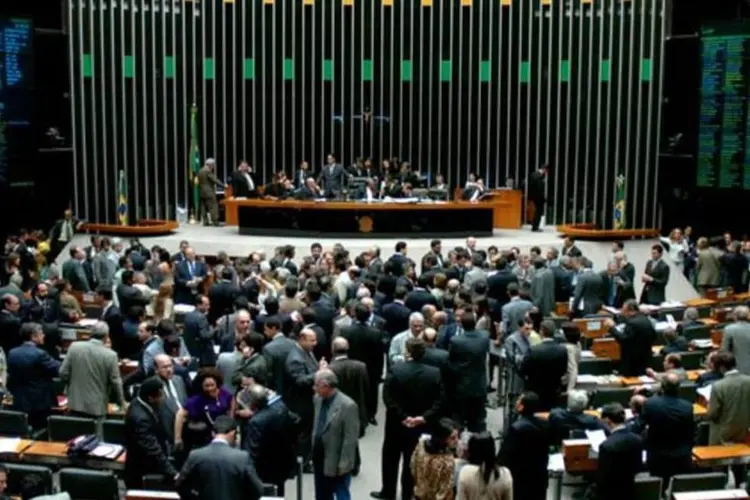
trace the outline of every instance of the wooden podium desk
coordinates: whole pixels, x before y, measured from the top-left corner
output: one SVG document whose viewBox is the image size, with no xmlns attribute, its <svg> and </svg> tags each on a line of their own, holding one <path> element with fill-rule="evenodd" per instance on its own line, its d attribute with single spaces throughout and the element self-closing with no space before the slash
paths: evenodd
<svg viewBox="0 0 750 500">
<path fill-rule="evenodd" d="M 381 202 L 367 203 L 359 201 L 327 201 L 323 202 L 292 200 L 268 200 L 260 198 L 250 199 L 238 199 L 230 196 L 231 191 L 227 192 L 227 198 L 221 201 L 225 208 L 225 225 L 230 226 L 239 226 L 239 211 L 240 207 L 294 209 L 301 211 L 308 210 L 330 210 L 331 215 L 349 210 L 353 213 L 358 211 L 405 210 L 421 211 L 460 210 L 480 210 L 484 208 L 492 208 L 492 229 L 521 229 L 521 215 L 522 195 L 521 191 L 507 190 L 495 190 L 487 193 L 484 199 L 476 202 L 454 201 L 439 204 L 423 203 L 408 204 Z"/>
</svg>

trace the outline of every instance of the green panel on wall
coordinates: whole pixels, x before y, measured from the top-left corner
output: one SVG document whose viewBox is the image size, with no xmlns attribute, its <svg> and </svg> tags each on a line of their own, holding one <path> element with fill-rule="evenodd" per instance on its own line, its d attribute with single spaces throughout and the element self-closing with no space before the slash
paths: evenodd
<svg viewBox="0 0 750 500">
<path fill-rule="evenodd" d="M 413 68 L 411 60 L 401 60 L 401 81 L 412 81 Z"/>
<path fill-rule="evenodd" d="M 479 77 L 481 82 L 491 82 L 491 72 L 492 70 L 491 65 L 491 61 L 480 61 L 479 73 Z"/>
<path fill-rule="evenodd" d="M 246 80 L 253 80 L 255 77 L 255 62 L 253 58 L 249 58 L 244 60 L 243 71 L 243 78 Z"/>
<path fill-rule="evenodd" d="M 519 78 L 521 83 L 529 83 L 531 75 L 530 74 L 530 63 L 527 61 L 522 61 L 520 65 L 519 72 Z"/>
<path fill-rule="evenodd" d="M 92 58 L 91 54 L 82 54 L 82 73 L 84 77 L 89 78 L 93 77 L 93 65 Z"/>
<path fill-rule="evenodd" d="M 653 64 L 651 59 L 643 59 L 641 67 L 641 80 L 651 82 L 653 74 L 652 68 Z"/>
<path fill-rule="evenodd" d="M 373 61 L 368 59 L 362 61 L 361 67 L 362 79 L 364 81 L 373 81 Z"/>
<path fill-rule="evenodd" d="M 327 59 L 323 61 L 322 73 L 323 71 L 323 81 L 334 81 L 334 64 L 333 60 Z"/>
<path fill-rule="evenodd" d="M 283 80 L 293 80 L 295 77 L 295 73 L 294 60 L 289 58 L 285 58 L 283 66 Z"/>
<path fill-rule="evenodd" d="M 123 76 L 126 78 L 133 78 L 135 75 L 135 64 L 133 56 L 124 56 L 123 61 Z"/>
<path fill-rule="evenodd" d="M 215 62 L 213 58 L 205 58 L 203 62 L 204 79 L 209 80 L 213 80 L 215 77 Z"/>
<path fill-rule="evenodd" d="M 448 60 L 442 60 L 440 64 L 440 81 L 447 82 L 451 81 L 452 77 L 452 61 Z"/>
<path fill-rule="evenodd" d="M 570 60 L 563 60 L 560 62 L 559 77 L 561 82 L 570 82 Z"/>
<path fill-rule="evenodd" d="M 174 57 L 170 56 L 166 56 L 163 63 L 164 67 L 163 74 L 164 78 L 169 79 L 173 79 L 175 75 L 175 61 Z"/>
<path fill-rule="evenodd" d="M 611 61 L 607 59 L 601 61 L 600 72 L 600 81 L 605 82 L 609 82 L 611 78 Z"/>
</svg>

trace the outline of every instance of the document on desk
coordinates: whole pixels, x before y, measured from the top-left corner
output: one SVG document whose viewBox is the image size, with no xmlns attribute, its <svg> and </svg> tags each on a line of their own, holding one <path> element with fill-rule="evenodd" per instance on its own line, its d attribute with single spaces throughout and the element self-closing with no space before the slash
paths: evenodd
<svg viewBox="0 0 750 500">
<path fill-rule="evenodd" d="M 563 455 L 562 453 L 555 453 L 549 455 L 548 462 L 548 471 L 557 472 L 565 472 L 565 465 Z"/>
<path fill-rule="evenodd" d="M 585 432 L 586 436 L 590 443 L 592 451 L 598 454 L 600 446 L 606 439 L 606 433 L 602 430 L 586 430 Z"/>
<path fill-rule="evenodd" d="M 579 374 L 577 377 L 576 382 L 579 384 L 597 384 L 599 380 L 599 379 L 596 375 L 586 374 Z"/>
<path fill-rule="evenodd" d="M 93 327 L 99 320 L 98 318 L 94 319 L 90 318 L 84 318 L 79 320 L 76 324 L 76 326 L 82 328 L 86 328 Z"/>
<path fill-rule="evenodd" d="M 711 384 L 707 386 L 703 387 L 697 389 L 697 394 L 703 397 L 706 401 L 707 402 L 709 402 L 711 397 L 712 388 Z"/>
<path fill-rule="evenodd" d="M 644 375 L 638 377 L 641 382 L 645 384 L 652 384 L 656 382 L 656 381 L 654 378 Z"/>
<path fill-rule="evenodd" d="M 0 438 L 0 453 L 16 453 L 21 442 L 21 438 Z"/>
<path fill-rule="evenodd" d="M 93 450 L 89 452 L 89 456 L 97 458 L 101 458 L 105 459 L 114 460 L 122 454 L 124 450 L 123 446 L 116 444 L 105 443 L 101 443 Z"/>
</svg>

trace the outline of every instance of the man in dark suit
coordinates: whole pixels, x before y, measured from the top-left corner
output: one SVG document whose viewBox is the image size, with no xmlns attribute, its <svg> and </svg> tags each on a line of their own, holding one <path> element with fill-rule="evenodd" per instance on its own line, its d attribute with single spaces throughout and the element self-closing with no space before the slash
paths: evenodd
<svg viewBox="0 0 750 500">
<path fill-rule="evenodd" d="M 125 439 L 127 454 L 125 463 L 124 480 L 127 487 L 131 489 L 138 489 L 143 487 L 143 476 L 149 474 L 164 474 L 170 483 L 176 476 L 178 472 L 169 459 L 169 442 L 167 434 L 159 418 L 159 407 L 164 402 L 163 382 L 154 377 L 144 381 L 140 388 L 138 398 L 134 399 L 128 408 L 125 419 Z"/>
<path fill-rule="evenodd" d="M 565 236 L 563 242 L 563 246 L 561 252 L 561 256 L 565 256 L 573 258 L 580 258 L 583 254 L 579 248 L 575 244 L 575 239 L 571 236 Z"/>
<path fill-rule="evenodd" d="M 298 169 L 294 176 L 294 186 L 297 190 L 303 188 L 306 184 L 306 179 L 313 177 L 309 167 L 309 163 L 306 161 L 302 161 L 300 164 Z"/>
<path fill-rule="evenodd" d="M 57 405 L 56 396 L 52 379 L 59 376 L 60 362 L 55 360 L 40 347 L 44 344 L 44 333 L 42 327 L 37 323 L 26 323 L 21 326 L 21 334 L 25 340 L 23 344 L 11 350 L 7 357 L 7 367 L 8 377 L 7 386 L 13 397 L 13 410 L 24 412 L 28 414 L 29 423 L 33 429 L 41 429 L 46 427 L 46 419 L 52 407 Z"/>
<path fill-rule="evenodd" d="M 526 500 L 545 500 L 548 481 L 548 472 L 547 472 L 550 437 L 548 424 L 534 416 L 538 409 L 538 396 L 532 392 L 524 392 L 515 403 L 515 410 L 519 417 L 506 429 L 498 456 L 498 462 L 509 469 L 513 478 L 514 498 Z"/>
<path fill-rule="evenodd" d="M 266 359 L 270 369 L 268 384 L 269 388 L 284 396 L 286 383 L 285 378 L 286 360 L 290 352 L 295 346 L 295 342 L 284 335 L 281 329 L 281 322 L 277 319 L 273 318 L 264 322 L 264 335 L 267 341 L 262 350 L 263 355 Z"/>
<path fill-rule="evenodd" d="M 20 345 L 23 341 L 21 334 L 21 319 L 19 315 L 20 301 L 17 297 L 11 294 L 5 294 L 0 299 L 0 304 L 2 308 L 0 311 L 0 346 L 7 355 L 11 349 Z"/>
<path fill-rule="evenodd" d="M 214 365 L 216 361 L 216 355 L 214 349 L 214 333 L 210 326 L 207 316 L 210 309 L 210 300 L 204 295 L 198 295 L 195 304 L 195 309 L 186 315 L 184 321 L 183 338 L 187 349 L 192 357 L 197 359 L 201 367 Z"/>
<path fill-rule="evenodd" d="M 635 489 L 635 476 L 642 468 L 642 452 L 643 446 L 642 439 L 628 430 L 624 425 L 625 419 L 625 410 L 619 403 L 611 403 L 603 407 L 601 418 L 606 421 L 611 431 L 609 437 L 600 446 L 599 451 L 596 488 L 596 498 L 601 500 L 624 499 L 631 499 L 636 498 Z"/>
<path fill-rule="evenodd" d="M 355 322 L 349 326 L 342 328 L 340 336 L 348 342 L 348 355 L 351 359 L 363 362 L 367 368 L 368 382 L 365 399 L 368 412 L 368 421 L 374 420 L 377 412 L 378 396 L 378 387 L 382 373 L 384 360 L 383 353 L 383 332 L 368 324 L 371 313 L 365 305 L 360 303 L 354 306 Z M 354 397 L 349 395 L 356 401 Z"/>
<path fill-rule="evenodd" d="M 162 383 L 164 387 L 164 399 L 159 408 L 159 418 L 168 436 L 170 442 L 174 442 L 174 427 L 175 417 L 178 411 L 183 408 L 187 398 L 187 390 L 182 377 L 174 377 L 174 364 L 172 358 L 166 354 L 159 354 L 154 357 L 154 364 L 156 376 Z"/>
<path fill-rule="evenodd" d="M 81 292 L 89 292 L 91 288 L 83 266 L 85 259 L 85 255 L 83 249 L 79 247 L 74 247 L 70 249 L 70 259 L 64 262 L 61 270 L 62 278 L 70 283 L 71 287 L 75 290 Z"/>
<path fill-rule="evenodd" d="M 653 356 L 652 346 L 656 337 L 656 332 L 649 318 L 640 312 L 636 301 L 630 300 L 623 305 L 622 314 L 626 319 L 624 324 L 616 326 L 613 320 L 608 318 L 605 322 L 609 329 L 609 333 L 619 342 L 621 351 L 620 372 L 624 377 L 634 377 L 644 375 L 651 362 Z"/>
<path fill-rule="evenodd" d="M 295 191 L 294 195 L 295 199 L 302 200 L 312 200 L 322 198 L 324 193 L 322 189 L 319 187 L 314 178 L 309 177 L 305 179 L 305 184 L 300 188 Z"/>
<path fill-rule="evenodd" d="M 512 283 L 517 283 L 517 276 L 509 269 L 507 260 L 501 256 L 495 263 L 496 272 L 487 278 L 487 296 L 496 300 L 496 307 L 499 311 L 510 299 L 508 292 L 508 285 Z"/>
<path fill-rule="evenodd" d="M 655 305 L 659 305 L 666 300 L 666 288 L 669 278 L 670 270 L 668 264 L 664 262 L 662 258 L 664 248 L 660 245 L 654 245 L 651 250 L 651 260 L 647 262 L 644 274 L 641 278 L 644 284 L 640 300 L 641 303 Z"/>
<path fill-rule="evenodd" d="M 279 395 L 257 383 L 246 390 L 248 398 L 246 402 L 252 414 L 243 434 L 242 443 L 242 449 L 248 451 L 258 475 L 264 483 L 276 485 L 277 489 L 277 496 L 284 497 L 285 483 L 295 469 L 296 457 L 296 437 L 298 432 L 299 418 L 296 414 L 290 412 Z"/>
<path fill-rule="evenodd" d="M 645 448 L 647 452 L 647 464 L 650 475 L 663 478 L 664 490 L 669 483 L 672 476 L 676 474 L 689 473 L 692 466 L 692 449 L 694 437 L 695 425 L 692 404 L 687 400 L 680 398 L 678 392 L 681 381 L 676 373 L 667 373 L 661 382 L 661 394 L 648 399 L 643 408 L 642 419 L 648 427 L 648 431 L 645 441 Z"/>
<path fill-rule="evenodd" d="M 232 175 L 232 182 L 233 196 L 236 198 L 258 198 L 257 183 L 249 165 L 245 160 L 242 160 L 239 165 L 237 170 Z"/>
<path fill-rule="evenodd" d="M 254 468 L 248 452 L 234 447 L 238 425 L 231 417 L 223 415 L 216 418 L 213 424 L 214 438 L 210 445 L 191 451 L 176 481 L 180 498 L 195 498 L 199 500 L 211 500 L 219 498 L 229 500 L 258 500 L 263 494 L 263 486 Z"/>
<path fill-rule="evenodd" d="M 567 408 L 552 408 L 550 412 L 548 420 L 551 434 L 551 444 L 555 446 L 561 446 L 562 440 L 572 438 L 585 436 L 585 430 L 607 430 L 606 425 L 600 419 L 595 416 L 584 413 L 588 406 L 589 399 L 585 391 L 579 390 L 570 390 L 567 396 Z"/>
<path fill-rule="evenodd" d="M 427 282 L 428 276 L 423 275 L 417 280 L 418 286 L 414 287 L 412 291 L 408 292 L 407 296 L 405 297 L 404 304 L 411 312 L 421 312 L 424 306 L 429 304 L 438 307 L 438 302 L 436 298 L 427 288 L 432 283 Z"/>
<path fill-rule="evenodd" d="M 558 343 L 554 340 L 555 324 L 549 320 L 544 320 L 539 327 L 543 340 L 540 344 L 532 346 L 521 367 L 521 373 L 526 377 L 525 389 L 536 393 L 539 398 L 539 411 L 547 411 L 556 406 L 562 388 L 561 381 L 567 370 L 567 350 L 563 344 Z"/>
<path fill-rule="evenodd" d="M 434 239 L 430 243 L 430 251 L 426 253 L 423 257 L 421 261 L 421 266 L 422 272 L 425 272 L 425 267 L 426 260 L 430 257 L 434 257 L 435 261 L 435 265 L 440 268 L 444 268 L 445 264 L 444 259 L 441 252 L 442 251 L 441 240 Z"/>
<path fill-rule="evenodd" d="M 581 265 L 583 269 L 579 275 L 575 288 L 573 301 L 570 312 L 571 317 L 572 315 L 583 317 L 599 313 L 603 304 L 601 298 L 603 285 L 601 276 L 594 271 L 592 262 L 587 259 L 582 259 Z"/>
<path fill-rule="evenodd" d="M 601 299 L 604 305 L 619 309 L 624 302 L 623 295 L 624 290 L 627 284 L 621 275 L 618 267 L 615 262 L 609 262 L 606 270 L 599 273 L 602 281 Z"/>
<path fill-rule="evenodd" d="M 449 383 L 452 375 L 449 354 L 447 350 L 439 348 L 436 344 L 438 339 L 438 335 L 435 329 L 431 328 L 426 328 L 423 333 L 423 340 L 425 341 L 426 349 L 423 359 L 423 363 L 440 369 L 442 380 L 447 392 L 449 392 Z"/>
<path fill-rule="evenodd" d="M 408 292 L 406 288 L 400 286 L 395 289 L 393 300 L 390 304 L 385 305 L 382 310 L 382 316 L 386 323 L 386 330 L 389 340 L 399 333 L 405 331 L 409 326 L 409 317 L 411 310 L 406 306 L 404 301 Z"/>
<path fill-rule="evenodd" d="M 121 276 L 121 282 L 117 287 L 116 292 L 119 306 L 121 311 L 123 311 L 127 314 L 134 306 L 138 306 L 145 307 L 151 300 L 145 297 L 144 297 L 140 290 L 133 286 L 134 278 L 134 272 L 131 270 L 125 270 Z"/>
<path fill-rule="evenodd" d="M 462 333 L 454 336 L 450 341 L 448 350 L 454 388 L 455 408 L 458 413 L 458 421 L 470 431 L 476 433 L 486 431 L 486 398 L 488 382 L 487 371 L 487 356 L 489 352 L 490 342 L 487 332 L 475 330 L 476 320 L 473 312 L 468 311 L 463 313 L 459 319 Z"/>
<path fill-rule="evenodd" d="M 337 163 L 334 155 L 330 154 L 327 157 L 327 163 L 323 168 L 320 175 L 319 184 L 323 185 L 325 196 L 328 198 L 340 198 L 345 180 L 346 171 L 341 164 Z"/>
<path fill-rule="evenodd" d="M 532 174 L 529 179 L 527 194 L 528 201 L 533 202 L 535 207 L 532 223 L 532 231 L 540 231 L 539 226 L 544 213 L 546 200 L 545 189 L 546 185 L 545 180 L 549 171 L 549 165 L 545 164 Z"/>
<path fill-rule="evenodd" d="M 337 313 L 331 302 L 323 296 L 321 286 L 311 280 L 306 286 L 306 300 L 315 313 L 316 322 L 324 331 L 327 339 L 333 338 L 333 323 Z"/>
<path fill-rule="evenodd" d="M 194 297 L 197 293 L 198 287 L 207 276 L 208 272 L 206 264 L 196 259 L 195 252 L 192 247 L 186 247 L 184 251 L 185 259 L 176 265 L 175 272 L 175 279 L 174 300 L 175 304 L 194 304 Z"/>
<path fill-rule="evenodd" d="M 222 270 L 220 278 L 213 283 L 209 289 L 208 296 L 210 300 L 210 307 L 208 317 L 209 324 L 215 324 L 218 318 L 233 311 L 234 301 L 240 293 L 239 287 L 232 282 L 234 274 L 232 267 L 227 267 Z"/>
<path fill-rule="evenodd" d="M 396 494 L 399 463 L 403 460 L 401 471 L 401 494 L 404 499 L 412 498 L 414 485 L 409 463 L 420 436 L 428 429 L 427 424 L 435 422 L 442 416 L 444 403 L 444 391 L 439 370 L 422 362 L 426 345 L 421 338 L 414 337 L 407 340 L 408 361 L 395 364 L 386 379 L 383 393 L 386 407 L 386 418 L 384 439 L 381 456 L 382 489 L 370 493 L 371 498 L 395 500 Z"/>
</svg>

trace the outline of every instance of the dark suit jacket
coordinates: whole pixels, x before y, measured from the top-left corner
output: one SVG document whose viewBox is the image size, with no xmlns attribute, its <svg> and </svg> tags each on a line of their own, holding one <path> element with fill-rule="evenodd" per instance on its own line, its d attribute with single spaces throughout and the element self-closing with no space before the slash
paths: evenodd
<svg viewBox="0 0 750 500">
<path fill-rule="evenodd" d="M 7 357 L 10 350 L 20 345 L 23 341 L 20 334 L 21 320 L 17 315 L 3 309 L 0 313 L 0 345 Z"/>
<path fill-rule="evenodd" d="M 663 468 L 678 464 L 689 467 L 692 454 L 695 426 L 692 404 L 687 400 L 672 396 L 658 395 L 648 399 L 643 408 L 642 417 L 648 428 L 648 434 L 645 441 L 645 447 L 647 451 L 649 470 L 656 472 Z"/>
<path fill-rule="evenodd" d="M 234 307 L 234 301 L 240 293 L 239 287 L 228 281 L 224 280 L 220 280 L 213 283 L 209 289 L 208 296 L 210 300 L 210 308 L 208 318 L 209 324 L 214 325 L 219 317 L 232 312 Z"/>
<path fill-rule="evenodd" d="M 125 418 L 125 440 L 127 452 L 125 466 L 124 479 L 128 488 L 142 488 L 142 477 L 147 474 L 163 474 L 170 478 L 174 477 L 177 471 L 168 459 L 169 442 L 168 437 L 156 413 L 137 398 L 132 401 L 129 407 Z"/>
<path fill-rule="evenodd" d="M 572 279 L 573 273 L 559 265 L 555 265 L 550 267 L 553 273 L 555 281 L 555 302 L 567 302 L 573 294 Z"/>
<path fill-rule="evenodd" d="M 514 498 L 527 500 L 545 500 L 548 481 L 547 467 L 550 439 L 548 423 L 533 417 L 521 416 L 509 426 L 505 433 L 498 456 L 499 463 L 509 468 L 513 478 Z"/>
<path fill-rule="evenodd" d="M 623 376 L 632 377 L 644 375 L 646 370 L 650 365 L 653 356 L 651 348 L 656 338 L 656 332 L 651 322 L 647 316 L 639 313 L 625 321 L 622 333 L 614 326 L 609 332 L 620 344 L 621 353 L 620 366 L 620 372 Z"/>
<path fill-rule="evenodd" d="M 341 329 L 340 336 L 347 339 L 349 343 L 349 358 L 363 362 L 366 365 L 370 382 L 376 384 L 379 382 L 382 373 L 384 361 L 383 352 L 383 333 L 375 327 L 371 327 L 357 322 Z"/>
<path fill-rule="evenodd" d="M 525 390 L 536 392 L 540 398 L 540 411 L 547 411 L 557 405 L 557 400 L 561 390 L 561 380 L 567 370 L 567 351 L 564 345 L 549 339 L 531 348 L 521 367 L 521 373 L 526 376 Z"/>
<path fill-rule="evenodd" d="M 175 267 L 175 281 L 174 300 L 175 304 L 194 304 L 195 300 L 191 289 L 187 286 L 187 282 L 191 281 L 190 269 L 187 260 L 183 260 Z M 194 278 L 205 278 L 207 275 L 207 266 L 202 262 L 195 259 L 194 272 Z"/>
<path fill-rule="evenodd" d="M 545 201 L 545 175 L 537 170 L 530 175 L 528 182 L 528 199 L 535 202 L 535 204 L 543 204 Z"/>
<path fill-rule="evenodd" d="M 336 310 L 330 302 L 322 297 L 317 301 L 310 305 L 315 313 L 315 321 L 324 331 L 328 339 L 331 339 L 333 334 L 333 323 L 336 316 Z"/>
<path fill-rule="evenodd" d="M 55 360 L 46 352 L 31 342 L 24 342 L 23 344 L 11 350 L 7 357 L 8 378 L 7 383 L 8 390 L 13 394 L 13 410 L 26 412 L 48 410 L 54 406 L 57 406 L 53 383 L 53 378 L 59 376 L 60 362 Z"/>
<path fill-rule="evenodd" d="M 445 391 L 450 394 L 452 391 L 453 378 L 449 358 L 449 354 L 447 350 L 433 346 L 428 346 L 421 361 L 423 363 L 438 368 L 440 371 Z"/>
<path fill-rule="evenodd" d="M 219 498 L 223 500 L 257 500 L 263 495 L 263 486 L 252 465 L 251 459 L 247 451 L 237 449 L 224 442 L 215 441 L 207 446 L 193 450 L 188 457 L 180 474 L 177 486 L 181 499 L 192 498 L 202 500 L 211 500 Z"/>
<path fill-rule="evenodd" d="M 263 346 L 263 354 L 267 361 L 270 368 L 268 386 L 282 396 L 285 390 L 285 383 L 286 359 L 290 351 L 296 346 L 296 342 L 281 334 Z"/>
<path fill-rule="evenodd" d="M 419 361 L 407 361 L 395 364 L 385 380 L 383 395 L 384 402 L 387 410 L 387 418 L 390 422 L 399 424 L 408 417 L 422 416 L 428 422 L 437 420 L 442 416 L 445 398 L 444 390 L 439 369 Z"/>
<path fill-rule="evenodd" d="M 456 398 L 477 398 L 486 396 L 488 382 L 486 361 L 490 346 L 490 341 L 487 332 L 481 331 L 466 331 L 461 335 L 453 336 L 450 341 L 448 350 Z"/>
<path fill-rule="evenodd" d="M 69 282 L 72 288 L 77 291 L 86 292 L 90 292 L 90 286 L 83 266 L 80 262 L 71 259 L 64 262 L 62 269 L 62 278 Z"/>
<path fill-rule="evenodd" d="M 579 275 L 574 294 L 574 300 L 572 306 L 571 311 L 582 316 L 597 314 L 601 309 L 602 305 L 601 294 L 603 285 L 601 276 L 593 272 L 587 271 Z M 579 311 L 580 302 L 583 301 L 583 310 Z"/>
<path fill-rule="evenodd" d="M 232 181 L 233 197 L 258 198 L 258 193 L 257 189 L 258 185 L 254 175 L 252 172 L 246 172 L 251 178 L 253 182 L 253 189 L 251 190 L 243 173 L 238 170 L 232 174 Z"/>
<path fill-rule="evenodd" d="M 319 184 L 323 187 L 326 197 L 336 197 L 340 194 L 343 187 L 345 175 L 346 173 L 343 167 L 339 163 L 333 165 L 333 171 L 331 171 L 331 166 L 327 164 L 321 170 L 319 181 Z"/>
<path fill-rule="evenodd" d="M 103 313 L 101 320 L 108 324 L 110 338 L 114 343 L 114 339 L 122 339 L 124 335 L 124 326 L 123 328 L 124 319 L 120 309 L 112 303 Z"/>
<path fill-rule="evenodd" d="M 311 420 L 313 416 L 313 392 L 314 378 L 318 368 L 318 364 L 313 358 L 311 354 L 306 352 L 297 344 L 290 351 L 286 359 L 285 368 L 286 376 L 283 399 L 288 408 L 297 414 L 305 421 Z"/>
<path fill-rule="evenodd" d="M 338 377 L 338 386 L 341 391 L 352 399 L 358 406 L 360 418 L 360 434 L 363 434 L 369 420 L 369 412 L 366 403 L 366 398 L 369 388 L 369 380 L 367 367 L 363 362 L 345 357 L 334 358 L 329 367 Z"/>
<path fill-rule="evenodd" d="M 408 293 L 405 299 L 405 305 L 411 312 L 421 312 L 423 306 L 430 304 L 438 307 L 438 302 L 434 295 L 427 290 L 422 288 L 416 288 Z"/>
<path fill-rule="evenodd" d="M 550 412 L 548 421 L 550 428 L 552 443 L 554 445 L 560 445 L 562 440 L 573 438 L 578 432 L 582 433 L 586 430 L 608 430 L 606 424 L 597 417 L 583 413 L 577 413 L 561 408 L 553 408 Z M 577 436 L 582 438 L 585 436 Z"/>
<path fill-rule="evenodd" d="M 386 322 L 386 331 L 390 340 L 396 335 L 408 329 L 409 325 L 409 315 L 411 314 L 411 310 L 403 304 L 397 302 L 393 302 L 383 307 L 381 315 Z"/>
<path fill-rule="evenodd" d="M 130 308 L 134 306 L 146 306 L 149 302 L 138 289 L 131 285 L 121 283 L 116 289 L 120 309 L 125 315 L 129 314 Z"/>
<path fill-rule="evenodd" d="M 298 431 L 299 417 L 290 411 L 281 399 L 277 399 L 255 413 L 250 419 L 243 436 L 242 448 L 249 452 L 252 461 L 259 476 L 265 483 L 276 484 L 286 481 L 295 467 L 296 457 L 296 438 Z"/>
<path fill-rule="evenodd" d="M 623 296 L 624 287 L 616 284 L 616 278 L 619 274 L 612 276 L 606 270 L 599 273 L 602 280 L 601 299 L 602 303 L 605 305 L 620 309 L 624 303 Z M 614 288 L 614 294 L 610 293 Z"/>
<path fill-rule="evenodd" d="M 601 444 L 599 452 L 596 488 L 597 492 L 597 498 L 603 500 L 621 499 L 623 500 L 636 498 L 635 491 L 635 476 L 642 468 L 642 439 L 638 436 L 623 428 L 615 431 Z"/>
<path fill-rule="evenodd" d="M 669 278 L 670 270 L 668 265 L 663 260 L 659 260 L 655 266 L 652 260 L 647 262 L 644 274 L 650 275 L 654 280 L 649 283 L 644 283 L 643 289 L 641 295 L 640 302 L 645 304 L 658 305 L 666 300 L 666 295 L 665 291 Z"/>
<path fill-rule="evenodd" d="M 213 332 L 205 315 L 196 309 L 185 316 L 184 323 L 183 338 L 186 346 L 191 356 L 198 359 L 200 366 L 209 366 L 214 364 L 216 360 L 216 356 L 214 351 Z M 232 337 L 235 335 L 231 332 Z"/>
<path fill-rule="evenodd" d="M 170 443 L 174 441 L 174 427 L 175 417 L 180 407 L 184 406 L 187 399 L 187 390 L 184 382 L 180 376 L 173 376 L 172 381 L 180 406 L 177 405 L 177 401 L 168 395 L 167 383 L 163 380 L 164 386 L 164 398 L 159 409 L 159 419 L 167 435 Z"/>
</svg>

